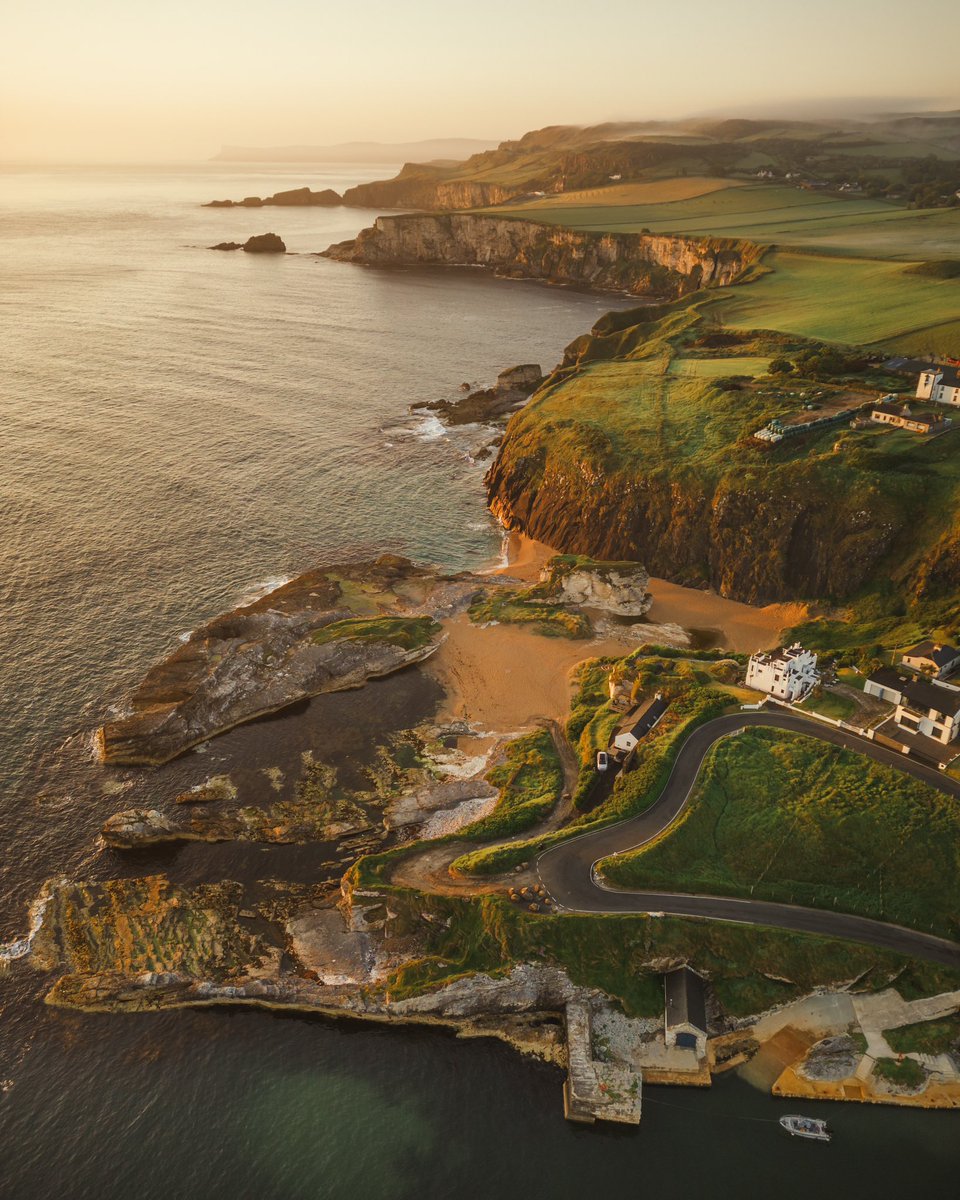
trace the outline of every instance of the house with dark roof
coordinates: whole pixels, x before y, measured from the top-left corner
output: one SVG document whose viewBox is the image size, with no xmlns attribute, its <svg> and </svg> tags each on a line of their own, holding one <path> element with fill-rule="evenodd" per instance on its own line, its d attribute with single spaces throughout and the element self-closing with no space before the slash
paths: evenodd
<svg viewBox="0 0 960 1200">
<path fill-rule="evenodd" d="M 908 650 L 902 655 L 901 662 L 912 670 L 938 678 L 943 679 L 960 666 L 960 650 L 946 644 L 925 640 Z"/>
<path fill-rule="evenodd" d="M 951 742 L 960 734 L 960 689 L 922 678 L 916 678 L 903 685 L 901 698 L 894 717 L 896 724 L 905 731 L 924 735 L 944 744 Z"/>
<path fill-rule="evenodd" d="M 960 407 L 960 368 L 952 364 L 934 364 L 920 371 L 916 393 L 917 399 L 926 399 L 936 403 Z"/>
<path fill-rule="evenodd" d="M 668 703 L 658 691 L 654 696 L 648 699 L 629 715 L 620 727 L 613 739 L 613 747 L 625 755 L 632 753 L 641 740 L 654 728 L 668 708 Z"/>
<path fill-rule="evenodd" d="M 906 677 L 892 667 L 881 667 L 865 679 L 863 690 L 866 695 L 870 695 L 895 705 L 900 703 L 903 687 L 907 681 Z"/>
<path fill-rule="evenodd" d="M 703 978 L 689 967 L 684 966 L 664 974 L 665 1013 L 664 1024 L 666 1045 L 695 1050 L 699 1058 L 706 1054 L 707 1029 L 705 985 Z"/>
</svg>

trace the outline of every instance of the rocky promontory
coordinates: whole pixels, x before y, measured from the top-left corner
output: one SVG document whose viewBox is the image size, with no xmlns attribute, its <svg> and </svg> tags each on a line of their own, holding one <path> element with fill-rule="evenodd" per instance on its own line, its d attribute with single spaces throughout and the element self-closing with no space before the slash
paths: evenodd
<svg viewBox="0 0 960 1200">
<path fill-rule="evenodd" d="M 459 425 L 497 421 L 523 404 L 545 379 L 539 364 L 524 364 L 501 371 L 493 387 L 473 391 L 457 400 L 442 400 L 413 405 L 414 410 L 436 411 L 448 425 Z"/>
<path fill-rule="evenodd" d="M 207 202 L 203 207 L 224 208 L 240 207 L 245 208 L 258 208 L 266 206 L 291 207 L 330 207 L 342 205 L 343 200 L 339 194 L 331 188 L 313 192 L 309 187 L 305 186 L 300 188 L 283 191 L 265 198 L 254 196 L 246 197 L 238 202 L 229 199 Z"/>
<path fill-rule="evenodd" d="M 245 243 L 233 242 L 222 242 L 208 248 L 215 250 L 226 251 L 242 250 L 248 253 L 286 253 L 286 245 L 280 237 L 274 233 L 250 236 Z"/>
<path fill-rule="evenodd" d="M 730 239 L 626 233 L 594 233 L 529 221 L 465 213 L 416 213 L 380 217 L 354 239 L 331 246 L 322 255 L 341 261 L 381 267 L 481 266 L 503 277 L 535 279 L 562 285 L 617 291 L 639 296 L 674 298 L 707 286 L 727 286 L 762 254 L 758 246 Z"/>
<path fill-rule="evenodd" d="M 106 722 L 97 732 L 96 742 L 101 760 L 111 764 L 148 765 L 162 764 L 215 734 L 313 695 L 357 687 L 427 658 L 435 650 L 440 629 L 433 617 L 453 595 L 471 594 L 471 587 L 418 569 L 406 560 L 388 556 L 371 563 L 308 572 L 257 601 L 211 621 L 193 633 L 185 643 L 149 671 L 129 701 L 129 715 Z M 365 596 L 359 616 L 350 599 L 360 588 Z"/>
</svg>

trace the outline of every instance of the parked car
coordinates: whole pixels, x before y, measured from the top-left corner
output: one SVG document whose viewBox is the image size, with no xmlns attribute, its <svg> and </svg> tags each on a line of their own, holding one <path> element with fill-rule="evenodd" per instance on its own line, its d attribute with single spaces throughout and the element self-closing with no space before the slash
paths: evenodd
<svg viewBox="0 0 960 1200">
<path fill-rule="evenodd" d="M 596 766 L 597 772 L 604 772 L 608 770 L 609 764 L 609 757 L 607 752 L 601 750 L 597 752 Z"/>
</svg>

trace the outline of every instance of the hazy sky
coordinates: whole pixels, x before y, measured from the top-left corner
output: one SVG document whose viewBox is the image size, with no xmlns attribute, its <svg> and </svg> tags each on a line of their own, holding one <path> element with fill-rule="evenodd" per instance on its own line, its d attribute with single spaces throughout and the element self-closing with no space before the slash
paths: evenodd
<svg viewBox="0 0 960 1200">
<path fill-rule="evenodd" d="M 544 124 L 685 115 L 796 103 L 799 108 L 851 98 L 877 109 L 879 101 L 960 108 L 960 86 L 951 64 L 960 36 L 960 0 L 565 0 L 486 0 L 471 6 L 455 0 L 285 0 L 254 6 L 240 0 L 13 0 L 5 6 L 0 45 L 0 159 L 85 160 L 208 158 L 223 144 L 323 143 L 357 139 L 405 140 L 431 136 L 511 137 Z"/>
</svg>

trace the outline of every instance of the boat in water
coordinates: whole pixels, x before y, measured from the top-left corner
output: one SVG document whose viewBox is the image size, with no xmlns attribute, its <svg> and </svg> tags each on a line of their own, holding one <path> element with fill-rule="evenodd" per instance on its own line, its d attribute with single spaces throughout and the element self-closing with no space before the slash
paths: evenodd
<svg viewBox="0 0 960 1200">
<path fill-rule="evenodd" d="M 779 1118 L 779 1125 L 793 1136 L 816 1140 L 829 1142 L 832 1136 L 825 1121 L 798 1115 L 786 1115 Z"/>
</svg>

